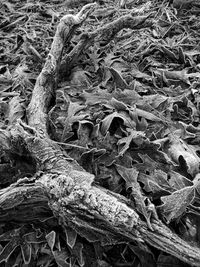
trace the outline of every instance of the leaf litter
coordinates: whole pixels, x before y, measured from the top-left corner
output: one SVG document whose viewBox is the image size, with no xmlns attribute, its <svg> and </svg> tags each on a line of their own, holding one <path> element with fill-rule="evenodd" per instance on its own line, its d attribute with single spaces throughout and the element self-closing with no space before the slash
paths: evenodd
<svg viewBox="0 0 200 267">
<path fill-rule="evenodd" d="M 76 33 L 71 42 L 67 44 L 64 53 L 69 53 L 78 43 L 83 33 L 88 33 L 133 12 L 135 16 L 150 16 L 152 21 L 151 26 L 139 27 L 144 21 L 143 17 L 134 23 L 139 29 L 123 28 L 114 35 L 103 36 L 101 41 L 97 37 L 93 44 L 83 50 L 66 75 L 61 75 L 55 95 L 55 100 L 49 112 L 50 135 L 54 141 L 61 144 L 63 149 L 89 172 L 95 174 L 95 182 L 109 190 L 127 197 L 151 228 L 151 216 L 157 216 L 177 232 L 199 244 L 199 226 L 197 222 L 200 214 L 199 169 L 200 165 L 199 140 L 200 136 L 199 117 L 200 54 L 199 45 L 199 20 L 200 6 L 198 1 L 166 1 L 134 1 L 130 0 L 114 1 L 97 1 L 98 5 L 95 11 Z M 16 120 L 25 116 L 25 108 L 30 99 L 37 76 L 40 72 L 54 35 L 57 23 L 62 16 L 69 13 L 75 14 L 83 5 L 93 1 L 87 0 L 16 1 L 4 0 L 0 2 L 0 116 L 2 128 Z M 181 262 L 158 251 L 156 257 L 150 247 L 141 250 L 133 245 L 124 244 L 120 240 L 118 246 L 107 240 L 107 245 L 103 248 L 81 239 L 78 233 L 69 227 L 65 229 L 67 249 L 63 244 L 62 230 L 54 231 L 54 223 L 50 220 L 39 230 L 29 226 L 17 228 L 15 242 L 12 246 L 9 238 L 6 246 L 2 243 L 3 233 L 13 228 L 2 226 L 0 261 L 15 264 L 22 262 L 29 265 L 35 256 L 42 265 L 55 263 L 59 266 L 97 266 L 134 266 L 161 266 L 183 266 Z M 21 244 L 25 232 L 35 234 L 32 242 Z M 84 237 L 89 240 L 99 240 L 89 230 Z M 155 210 L 153 215 L 148 206 L 152 204 Z M 10 117 L 6 117 L 9 109 L 12 110 Z M 140 257 L 145 249 L 146 258 Z M 37 238 L 40 230 L 41 240 Z M 16 175 L 16 179 L 21 175 Z"/>
</svg>

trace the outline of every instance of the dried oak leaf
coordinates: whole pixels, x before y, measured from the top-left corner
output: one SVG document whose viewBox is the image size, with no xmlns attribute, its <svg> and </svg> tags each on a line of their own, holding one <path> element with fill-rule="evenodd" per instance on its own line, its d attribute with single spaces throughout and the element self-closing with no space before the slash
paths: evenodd
<svg viewBox="0 0 200 267">
<path fill-rule="evenodd" d="M 163 171 L 164 172 L 168 172 L 171 165 L 171 163 L 169 162 L 165 162 L 165 161 L 162 163 L 158 161 L 154 161 L 151 157 L 146 154 L 142 154 L 138 153 L 139 158 L 143 161 L 140 163 L 134 164 L 134 166 L 137 170 L 146 174 L 149 175 L 154 173 L 155 169 L 159 169 Z M 154 149 L 151 149 L 151 153 L 153 150 Z M 160 157 L 160 154 L 157 155 Z"/>
<path fill-rule="evenodd" d="M 168 82 L 168 80 L 182 81 L 183 82 L 187 84 L 188 85 L 190 85 L 189 77 L 186 69 L 184 69 L 180 71 L 171 71 L 164 69 L 155 69 L 157 70 L 152 70 L 156 76 L 160 77 L 162 79 L 166 82 Z"/>
<path fill-rule="evenodd" d="M 137 103 L 142 97 L 134 90 L 129 89 L 121 90 L 116 88 L 112 93 L 112 96 L 119 101 L 122 101 L 124 104 L 129 105 L 133 105 Z"/>
<path fill-rule="evenodd" d="M 129 148 L 131 144 L 131 142 L 133 142 L 138 145 L 140 145 L 142 144 L 145 137 L 145 133 L 141 131 L 137 131 L 129 128 L 127 130 L 127 136 L 120 139 L 119 140 L 117 143 L 117 144 L 119 148 L 119 155 L 121 156 L 125 155 L 124 154 Z"/>
<path fill-rule="evenodd" d="M 86 264 L 85 263 L 83 256 L 83 244 L 79 242 L 76 242 L 72 250 L 71 251 L 72 255 L 72 259 L 74 258 L 75 261 L 76 259 L 81 267 L 82 267 Z"/>
<path fill-rule="evenodd" d="M 169 137 L 169 146 L 167 150 L 168 155 L 177 163 L 179 164 L 184 162 L 187 168 L 188 173 L 193 176 L 199 172 L 200 159 L 197 155 L 194 148 L 191 146 L 190 146 L 184 141 L 176 136 L 172 134 L 170 134 Z"/>
<path fill-rule="evenodd" d="M 167 175 L 168 177 L 168 182 L 172 188 L 176 191 L 177 190 L 179 190 L 185 187 L 191 186 L 193 185 L 192 181 L 191 181 L 184 176 L 180 174 L 179 173 L 172 170 L 170 170 Z"/>
<path fill-rule="evenodd" d="M 163 118 L 158 117 L 159 113 L 157 111 L 157 115 L 153 114 L 153 113 L 139 108 L 135 105 L 134 105 L 131 107 L 130 107 L 121 101 L 118 100 L 113 97 L 108 103 L 107 108 L 108 106 L 111 110 L 113 108 L 118 111 L 125 111 L 127 115 L 128 114 L 130 119 L 135 122 L 138 127 L 135 128 L 139 129 L 137 128 L 142 128 L 146 129 L 146 120 L 149 120 L 155 122 L 162 122 L 163 120 Z"/>
<path fill-rule="evenodd" d="M 82 95 L 81 93 L 81 97 L 83 97 L 86 102 L 84 103 L 87 105 L 93 105 L 101 103 L 107 103 L 110 98 L 111 100 L 112 96 L 112 95 L 105 90 L 100 89 L 95 92 L 90 93 L 85 91 L 83 91 Z"/>
<path fill-rule="evenodd" d="M 60 250 L 55 250 L 57 251 L 53 251 L 53 256 L 56 262 L 57 266 L 62 267 L 68 266 L 67 265 L 67 264 L 66 260 L 70 257 L 70 253 L 68 251 L 64 250 L 58 251 Z"/>
<path fill-rule="evenodd" d="M 99 88 L 98 87 L 96 91 L 90 92 L 83 91 L 83 92 L 81 95 L 82 98 L 86 101 L 85 104 L 88 105 L 93 105 L 101 103 L 107 103 L 113 98 L 118 101 L 122 102 L 126 105 L 131 105 L 135 104 L 141 99 L 140 95 L 136 92 L 132 90 L 127 89 L 123 90 L 117 88 L 111 93 L 109 93 L 105 90 L 103 90 Z"/>
<path fill-rule="evenodd" d="M 125 126 L 127 126 L 133 129 L 135 129 L 136 124 L 135 123 L 125 112 L 116 112 L 116 111 L 108 115 L 102 120 L 101 125 L 101 131 L 103 135 L 107 135 L 106 134 L 110 128 L 112 123 L 114 119 L 121 120 Z"/>
<path fill-rule="evenodd" d="M 53 251 L 55 243 L 56 238 L 56 234 L 55 231 L 52 231 L 45 236 L 45 237 L 49 246 L 51 249 Z"/>
<path fill-rule="evenodd" d="M 45 241 L 45 239 L 41 236 L 37 236 L 34 229 L 30 228 L 25 225 L 24 225 L 20 227 L 21 228 L 11 230 L 7 232 L 0 235 L 0 242 L 9 241 L 0 252 L 0 264 L 4 261 L 8 262 L 14 252 L 17 249 L 18 245 L 21 249 L 21 254 L 25 264 L 29 265 L 29 264 L 31 260 L 32 249 L 32 245 L 35 243 L 41 243 Z"/>
<path fill-rule="evenodd" d="M 122 89 L 127 89 L 129 86 L 128 85 L 122 76 L 119 71 L 111 67 L 112 68 L 109 68 L 110 71 L 113 77 L 116 87 Z"/>
<path fill-rule="evenodd" d="M 153 94 L 151 95 L 150 95 L 142 97 L 140 101 L 139 100 L 137 104 L 138 108 L 140 105 L 142 107 L 143 105 L 146 109 L 146 105 L 153 107 L 155 109 L 160 110 L 159 107 L 163 106 L 167 107 L 170 103 L 168 103 L 172 101 L 173 100 L 169 97 L 157 94 Z M 162 110 L 160 111 L 163 111 L 163 107 Z M 139 106 L 138 105 L 139 103 Z"/>
<path fill-rule="evenodd" d="M 192 204 L 197 198 L 197 196 L 200 192 L 200 176 L 198 173 L 195 177 L 193 181 L 189 181 L 187 178 L 183 179 L 183 177 L 174 172 L 171 171 L 171 173 L 172 177 L 169 179 L 173 179 L 177 178 L 178 182 L 177 183 L 177 180 L 175 185 L 182 188 L 174 192 L 170 195 L 161 197 L 163 204 L 158 208 L 168 223 L 175 219 L 177 219 L 185 212 L 189 205 L 193 205 Z M 174 178 L 173 176 L 174 174 L 175 176 Z"/>
<path fill-rule="evenodd" d="M 71 248 L 73 248 L 76 242 L 77 236 L 77 232 L 71 228 L 67 226 L 62 225 L 64 226 L 63 228 L 65 232 L 66 236 L 67 245 Z"/>
<path fill-rule="evenodd" d="M 105 66 L 114 68 L 114 69 L 119 71 L 121 72 L 123 70 L 127 69 L 127 66 L 124 60 L 120 57 L 115 55 L 114 52 L 109 52 L 111 53 L 107 53 L 106 57 L 103 59 L 104 63 Z"/>
<path fill-rule="evenodd" d="M 165 195 L 169 195 L 170 193 L 174 191 L 173 189 L 170 185 L 167 179 L 167 173 L 166 173 L 159 169 L 155 169 L 152 174 L 148 175 L 144 173 L 141 172 L 138 176 L 138 181 L 144 184 L 144 190 L 149 193 L 152 193 L 153 198 L 155 199 Z"/>
<path fill-rule="evenodd" d="M 152 76 L 149 75 L 145 73 L 140 71 L 136 66 L 133 66 L 130 72 L 130 73 L 134 78 L 139 79 L 143 79 L 143 80 L 148 82 L 152 82 L 152 78 L 153 80 Z"/>
<path fill-rule="evenodd" d="M 170 195 L 161 197 L 161 199 L 163 202 L 163 204 L 162 205 L 158 207 L 158 209 L 162 215 L 166 220 L 167 223 L 170 223 L 172 220 L 177 219 L 181 216 L 183 215 L 189 205 L 192 204 L 195 198 L 195 186 L 193 185 L 194 186 L 189 186 L 181 189 L 174 192 Z"/>
<path fill-rule="evenodd" d="M 162 122 L 162 119 L 152 113 L 139 108 L 133 107 L 132 106 L 129 110 L 130 117 L 134 119 L 134 118 L 138 117 L 136 118 L 140 117 L 145 119 L 148 120 L 156 122 Z"/>
<path fill-rule="evenodd" d="M 138 176 L 139 172 L 134 168 L 127 168 L 117 164 L 115 165 L 117 169 L 117 170 L 121 177 L 125 180 L 126 184 L 126 187 L 127 191 L 130 187 L 131 189 L 131 195 L 132 199 L 135 203 L 136 208 L 138 212 L 144 216 L 146 220 L 149 227 L 151 228 L 150 218 L 151 214 L 151 213 L 148 212 L 148 207 L 145 202 L 147 201 L 147 197 L 142 193 L 142 190 L 139 183 L 138 182 Z"/>
<path fill-rule="evenodd" d="M 86 113 L 82 113 L 81 115 L 80 110 L 81 112 L 84 108 L 85 110 L 85 106 L 79 104 L 75 102 L 70 102 L 69 105 L 67 113 L 67 117 L 65 118 L 58 118 L 58 121 L 62 122 L 64 129 L 62 135 L 62 141 L 65 141 L 72 136 L 73 136 L 72 129 L 72 127 L 73 123 L 78 122 L 85 119 L 88 115 Z"/>
<path fill-rule="evenodd" d="M 70 77 L 70 84 L 76 86 L 84 86 L 88 87 L 90 85 L 90 81 L 88 77 L 90 76 L 90 73 L 78 67 L 75 67 L 72 71 Z"/>
<path fill-rule="evenodd" d="M 9 109 L 8 118 L 7 118 L 9 122 L 10 126 L 11 125 L 17 122 L 18 119 L 22 119 L 23 115 L 24 117 L 25 111 L 25 107 L 24 100 L 23 100 L 18 96 L 16 96 L 12 98 L 9 102 Z"/>
</svg>

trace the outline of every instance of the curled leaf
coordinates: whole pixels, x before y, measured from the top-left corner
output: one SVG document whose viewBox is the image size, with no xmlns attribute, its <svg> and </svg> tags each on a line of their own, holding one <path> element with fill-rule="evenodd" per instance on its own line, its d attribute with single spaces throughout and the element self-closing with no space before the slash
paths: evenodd
<svg viewBox="0 0 200 267">
<path fill-rule="evenodd" d="M 123 113 L 114 112 L 110 114 L 105 117 L 102 121 L 101 127 L 101 131 L 103 135 L 107 135 L 106 134 L 111 126 L 112 123 L 114 119 L 116 119 L 121 120 L 124 124 L 125 125 L 131 128 L 135 129 L 135 125 L 134 121 L 131 120 L 129 116 L 124 113 Z"/>
<path fill-rule="evenodd" d="M 119 150 L 119 154 L 120 156 L 124 155 L 124 154 L 129 148 L 131 144 L 131 142 L 133 142 L 138 145 L 141 145 L 145 136 L 144 132 L 138 131 L 131 129 L 130 130 L 128 127 L 127 132 L 129 132 L 129 135 L 120 139 L 117 144 L 118 145 L 120 149 Z"/>
</svg>

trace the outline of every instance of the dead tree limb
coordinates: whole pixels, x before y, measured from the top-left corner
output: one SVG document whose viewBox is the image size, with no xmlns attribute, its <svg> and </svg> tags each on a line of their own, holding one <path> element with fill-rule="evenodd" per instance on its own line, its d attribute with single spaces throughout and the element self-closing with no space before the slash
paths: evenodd
<svg viewBox="0 0 200 267">
<path fill-rule="evenodd" d="M 149 229 L 147 225 L 130 205 L 130 202 L 125 198 L 108 190 L 92 185 L 94 177 L 92 174 L 86 172 L 75 162 L 69 160 L 50 139 L 38 137 L 30 132 L 23 123 L 16 126 L 15 135 L 12 139 L 19 138 L 23 138 L 28 150 L 38 163 L 42 173 L 35 176 L 35 183 L 31 185 L 28 179 L 20 181 L 6 190 L 0 192 L 0 206 L 4 214 L 6 211 L 7 217 L 13 218 L 12 213 L 14 208 L 26 206 L 30 207 L 32 203 L 36 204 L 41 201 L 43 207 L 46 207 L 47 200 L 54 215 L 67 225 L 76 230 L 80 235 L 84 236 L 84 231 L 89 231 L 104 240 L 105 231 L 112 242 L 119 237 L 127 241 L 144 242 L 171 254 L 185 262 L 197 266 L 200 264 L 199 248 L 192 246 L 180 238 L 160 221 L 153 219 L 151 223 L 153 231 Z M 19 186 L 24 183 L 22 191 L 16 190 L 15 186 Z M 18 137 L 16 133 L 18 130 Z M 14 204 L 12 204 L 15 198 Z"/>
<path fill-rule="evenodd" d="M 47 122 L 47 113 L 49 105 L 55 90 L 56 84 L 57 75 L 60 62 L 62 56 L 63 48 L 75 29 L 77 25 L 80 25 L 87 17 L 91 13 L 95 6 L 95 4 L 88 4 L 82 8 L 80 12 L 76 15 L 67 15 L 62 18 L 61 19 L 56 31 L 55 35 L 50 51 L 48 55 L 44 66 L 42 70 L 37 79 L 34 89 L 32 93 L 32 98 L 28 107 L 28 124 L 33 127 L 43 135 L 48 136 L 47 131 L 48 127 Z"/>
<path fill-rule="evenodd" d="M 98 28 L 92 32 L 88 33 L 83 33 L 79 42 L 73 49 L 70 53 L 64 56 L 62 61 L 61 66 L 59 73 L 59 76 L 63 76 L 67 74 L 77 61 L 83 50 L 87 50 L 94 42 L 99 42 L 104 45 L 108 44 L 113 38 L 117 33 L 126 28 L 135 30 L 143 28 L 150 27 L 153 25 L 153 20 L 148 18 L 152 15 L 150 14 L 146 16 L 136 16 L 135 18 L 134 14 L 130 14 L 122 16 L 121 17 L 105 25 Z"/>
</svg>

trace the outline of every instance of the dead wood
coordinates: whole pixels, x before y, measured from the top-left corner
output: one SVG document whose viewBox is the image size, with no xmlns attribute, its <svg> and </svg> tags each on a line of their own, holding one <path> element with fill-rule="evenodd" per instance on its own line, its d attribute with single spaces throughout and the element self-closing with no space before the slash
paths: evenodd
<svg viewBox="0 0 200 267">
<path fill-rule="evenodd" d="M 131 29 L 135 30 L 153 26 L 153 20 L 149 18 L 151 17 L 151 12 L 149 15 L 143 16 L 135 16 L 135 14 L 130 13 L 130 14 L 122 16 L 114 21 L 107 24 L 98 28 L 92 32 L 87 33 L 83 33 L 81 38 L 79 42 L 73 49 L 70 53 L 64 56 L 61 65 L 59 72 L 59 76 L 61 77 L 65 76 L 74 65 L 82 52 L 82 51 L 87 49 L 95 42 L 100 42 L 102 46 L 107 44 L 112 40 L 115 35 L 123 29 Z"/>
<path fill-rule="evenodd" d="M 94 8 L 95 4 L 89 4 L 84 7 L 77 15 L 67 15 L 62 18 L 57 28 L 53 42 L 51 48 L 44 66 L 40 74 L 37 79 L 36 84 L 32 93 L 32 98 L 28 107 L 28 123 L 30 126 L 34 126 L 35 129 L 46 136 L 48 135 L 47 132 L 48 127 L 47 124 L 47 113 L 50 101 L 55 90 L 56 85 L 57 73 L 62 55 L 63 49 L 76 27 L 76 25 L 80 25 L 86 18 L 93 8 Z"/>
<path fill-rule="evenodd" d="M 45 210 L 50 213 L 47 208 L 47 202 L 53 214 L 63 222 L 77 231 L 80 235 L 85 236 L 84 232 L 86 231 L 93 235 L 93 242 L 98 238 L 105 242 L 105 232 L 107 232 L 107 239 L 114 243 L 117 239 L 128 241 L 145 242 L 157 248 L 169 253 L 190 264 L 197 266 L 200 265 L 199 248 L 192 246 L 180 238 L 159 220 L 152 219 L 151 223 L 153 230 L 149 229 L 147 224 L 143 221 L 130 205 L 130 202 L 125 198 L 109 191 L 92 185 L 94 177 L 93 175 L 84 171 L 76 162 L 72 161 L 64 155 L 57 145 L 53 143 L 50 139 L 38 137 L 27 131 L 31 130 L 21 123 L 16 126 L 15 135 L 11 138 L 16 140 L 16 144 L 18 138 L 22 138 L 29 151 L 40 167 L 32 181 L 28 179 L 23 179 L 5 190 L 1 190 L 0 205 L 3 212 L 1 220 L 7 219 L 11 220 L 16 216 L 16 212 L 25 208 L 25 213 L 30 221 L 42 215 Z M 34 207 L 41 207 L 37 210 L 35 209 L 32 215 L 27 211 Z M 15 207 L 15 213 L 12 212 Z"/>
</svg>

